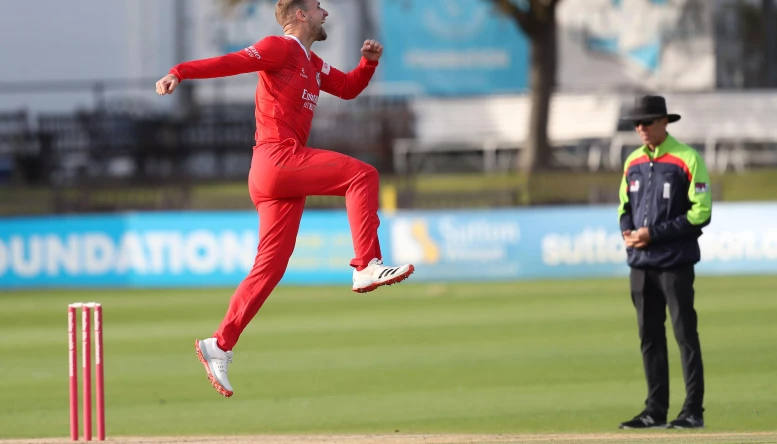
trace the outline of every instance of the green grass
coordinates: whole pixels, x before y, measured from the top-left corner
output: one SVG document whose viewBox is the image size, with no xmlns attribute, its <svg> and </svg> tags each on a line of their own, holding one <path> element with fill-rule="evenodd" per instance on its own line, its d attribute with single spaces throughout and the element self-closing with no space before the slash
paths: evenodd
<svg viewBox="0 0 777 444">
<path fill-rule="evenodd" d="M 353 294 L 348 287 L 279 287 L 240 339 L 229 374 L 237 395 L 224 400 L 211 388 L 193 350 L 194 339 L 209 336 L 222 318 L 232 289 L 61 291 L 25 291 L 0 293 L 0 394 L 0 438 L 66 436 L 68 428 L 66 308 L 68 302 L 97 300 L 104 304 L 107 420 L 109 435 L 213 435 L 289 433 L 617 433 L 616 424 L 639 412 L 646 393 L 634 315 L 626 279 L 609 280 L 439 285 L 403 284 L 364 295 Z M 697 301 L 706 377 L 706 432 L 777 430 L 777 354 L 774 350 L 777 333 L 777 277 L 697 278 Z M 670 330 L 671 414 L 676 414 L 683 401 L 683 385 L 676 344 Z"/>
</svg>

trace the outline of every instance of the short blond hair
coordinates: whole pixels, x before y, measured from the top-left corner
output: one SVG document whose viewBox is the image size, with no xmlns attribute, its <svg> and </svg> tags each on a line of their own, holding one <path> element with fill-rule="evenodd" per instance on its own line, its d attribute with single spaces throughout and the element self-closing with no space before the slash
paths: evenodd
<svg viewBox="0 0 777 444">
<path fill-rule="evenodd" d="M 275 10 L 276 21 L 282 26 L 284 26 L 294 18 L 294 15 L 298 9 L 307 10 L 305 0 L 278 0 Z"/>
</svg>

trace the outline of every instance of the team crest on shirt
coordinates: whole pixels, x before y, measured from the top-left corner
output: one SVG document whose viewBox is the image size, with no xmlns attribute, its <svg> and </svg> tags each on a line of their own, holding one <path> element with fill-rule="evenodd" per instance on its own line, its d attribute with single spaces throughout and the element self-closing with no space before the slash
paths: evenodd
<svg viewBox="0 0 777 444">
<path fill-rule="evenodd" d="M 640 187 L 640 181 L 638 180 L 633 180 L 635 181 L 630 181 L 630 185 L 629 190 L 631 192 L 638 192 Z"/>
<path fill-rule="evenodd" d="M 321 86 L 321 79 L 320 72 L 316 72 L 316 80 L 319 87 Z"/>
<path fill-rule="evenodd" d="M 708 184 L 699 182 L 698 181 L 695 185 L 695 192 L 698 193 L 704 193 L 708 192 L 709 188 Z"/>
</svg>

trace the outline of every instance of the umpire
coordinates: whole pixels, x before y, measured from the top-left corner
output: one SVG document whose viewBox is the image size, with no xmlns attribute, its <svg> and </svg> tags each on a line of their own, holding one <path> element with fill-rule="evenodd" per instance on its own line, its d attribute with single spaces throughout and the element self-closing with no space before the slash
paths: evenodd
<svg viewBox="0 0 777 444">
<path fill-rule="evenodd" d="M 708 173 L 703 160 L 697 151 L 673 138 L 667 131 L 667 124 L 680 120 L 680 115 L 667 113 L 666 100 L 660 96 L 646 96 L 636 100 L 635 108 L 629 118 L 644 144 L 626 159 L 620 190 L 619 220 L 626 247 L 630 272 L 630 287 L 633 304 L 636 309 L 643 362 L 648 388 L 644 411 L 632 419 L 620 424 L 619 428 L 703 428 L 704 375 L 694 300 L 695 264 L 700 261 L 699 237 L 711 218 L 711 199 Z M 667 305 L 680 351 L 686 392 L 685 402 L 677 418 L 667 424 L 669 405 L 669 375 L 665 323 Z"/>
</svg>

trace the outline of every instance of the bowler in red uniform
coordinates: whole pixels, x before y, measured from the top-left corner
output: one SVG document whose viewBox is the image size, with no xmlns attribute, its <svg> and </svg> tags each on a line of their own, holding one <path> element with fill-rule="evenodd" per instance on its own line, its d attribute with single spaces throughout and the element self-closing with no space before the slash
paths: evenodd
<svg viewBox="0 0 777 444">
<path fill-rule="evenodd" d="M 284 30 L 284 36 L 269 36 L 243 50 L 222 56 L 178 64 L 155 85 L 159 95 L 172 94 L 181 81 L 230 76 L 253 72 L 259 73 L 255 97 L 256 107 L 256 138 L 248 182 L 249 192 L 260 219 L 258 250 L 252 270 L 235 291 L 221 325 L 211 338 L 196 341 L 195 348 L 212 384 L 220 394 L 229 397 L 234 393 L 227 376 L 227 365 L 232 362 L 232 350 L 241 334 L 283 276 L 294 248 L 306 197 L 312 195 L 330 195 L 345 196 L 355 255 L 350 264 L 353 268 L 353 291 L 362 293 L 406 279 L 415 270 L 411 263 L 394 267 L 383 265 L 378 237 L 379 179 L 377 170 L 368 164 L 340 153 L 306 147 L 315 109 L 322 91 L 347 100 L 357 97 L 368 86 L 383 51 L 382 45 L 374 40 L 366 40 L 361 49 L 362 57 L 358 66 L 347 74 L 332 67 L 311 51 L 312 44 L 327 38 L 323 25 L 328 14 L 317 0 L 278 0 L 276 7 L 276 19 Z"/>
</svg>

